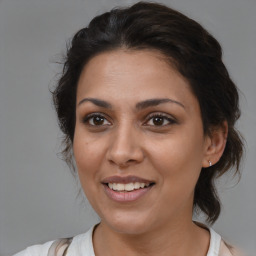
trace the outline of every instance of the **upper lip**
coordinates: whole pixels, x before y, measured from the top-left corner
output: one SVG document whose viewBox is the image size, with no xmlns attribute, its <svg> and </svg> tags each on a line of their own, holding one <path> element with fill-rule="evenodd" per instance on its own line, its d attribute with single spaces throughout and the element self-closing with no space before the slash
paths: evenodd
<svg viewBox="0 0 256 256">
<path fill-rule="evenodd" d="M 146 184 L 154 183 L 153 181 L 145 179 L 140 177 L 134 176 L 109 176 L 111 177 L 104 178 L 102 181 L 102 183 L 120 183 L 125 184 L 138 182 L 141 183 L 148 183 Z"/>
</svg>

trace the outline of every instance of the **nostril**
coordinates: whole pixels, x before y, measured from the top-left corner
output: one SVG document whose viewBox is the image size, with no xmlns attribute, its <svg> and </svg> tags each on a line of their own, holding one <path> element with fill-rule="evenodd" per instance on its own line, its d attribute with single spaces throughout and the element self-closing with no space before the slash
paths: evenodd
<svg viewBox="0 0 256 256">
<path fill-rule="evenodd" d="M 136 162 L 136 160 L 132 159 L 131 159 L 127 161 L 127 163 L 132 162 Z"/>
</svg>

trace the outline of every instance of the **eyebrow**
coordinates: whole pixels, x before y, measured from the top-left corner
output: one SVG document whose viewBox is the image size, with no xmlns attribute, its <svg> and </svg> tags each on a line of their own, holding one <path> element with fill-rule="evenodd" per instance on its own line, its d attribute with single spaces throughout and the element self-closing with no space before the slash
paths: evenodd
<svg viewBox="0 0 256 256">
<path fill-rule="evenodd" d="M 185 109 L 185 106 L 181 103 L 175 100 L 167 98 L 162 98 L 158 99 L 150 99 L 140 102 L 136 104 L 136 109 L 140 109 L 139 110 L 153 106 L 156 106 L 160 104 L 167 103 L 173 103 L 177 104 Z"/>
<path fill-rule="evenodd" d="M 90 102 L 97 106 L 104 108 L 112 109 L 110 108 L 112 108 L 111 104 L 103 100 L 98 99 L 94 98 L 85 98 L 81 100 L 78 104 L 79 107 L 82 103 L 86 102 Z"/>
<path fill-rule="evenodd" d="M 155 98 L 157 99 L 150 99 L 140 102 L 136 104 L 136 109 L 141 110 L 149 107 L 156 106 L 160 104 L 167 103 L 173 103 L 178 105 L 184 108 L 185 110 L 185 106 L 181 103 L 175 100 L 167 98 L 159 98 L 161 99 Z M 112 105 L 106 101 L 94 98 L 84 98 L 78 103 L 78 107 L 79 106 L 85 102 L 90 102 L 97 106 L 104 108 L 111 109 L 112 109 Z"/>
</svg>

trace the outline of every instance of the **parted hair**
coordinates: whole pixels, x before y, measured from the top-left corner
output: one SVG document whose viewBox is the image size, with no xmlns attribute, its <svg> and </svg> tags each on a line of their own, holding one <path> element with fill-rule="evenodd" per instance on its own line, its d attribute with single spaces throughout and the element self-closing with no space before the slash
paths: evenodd
<svg viewBox="0 0 256 256">
<path fill-rule="evenodd" d="M 221 209 L 221 204 L 215 186 L 215 179 L 230 170 L 236 174 L 240 175 L 239 167 L 243 151 L 243 141 L 234 125 L 240 115 L 238 90 L 231 79 L 222 59 L 222 49 L 217 40 L 197 22 L 177 11 L 158 3 L 139 2 L 129 7 L 123 8 L 115 8 L 110 11 L 96 17 L 90 22 L 88 26 L 78 31 L 70 41 L 64 59 L 63 71 L 52 93 L 60 128 L 64 134 L 63 141 L 64 147 L 62 153 L 66 162 L 72 167 L 73 156 L 72 149 L 76 117 L 75 113 L 77 84 L 82 70 L 89 60 L 100 53 L 121 48 L 135 50 L 151 49 L 159 51 L 166 59 L 189 83 L 192 91 L 198 100 L 205 134 L 210 134 L 213 128 L 222 125 L 225 120 L 228 124 L 228 133 L 225 150 L 220 160 L 214 165 L 206 169 L 202 169 L 201 173 L 195 188 L 194 199 L 194 210 L 200 210 L 206 215 L 208 223 L 214 223 L 219 216 Z"/>
</svg>

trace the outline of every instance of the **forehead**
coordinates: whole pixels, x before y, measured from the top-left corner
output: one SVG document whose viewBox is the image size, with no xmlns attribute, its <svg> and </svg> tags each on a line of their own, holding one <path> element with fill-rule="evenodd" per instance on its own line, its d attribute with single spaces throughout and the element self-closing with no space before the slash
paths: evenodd
<svg viewBox="0 0 256 256">
<path fill-rule="evenodd" d="M 81 100 L 84 97 L 107 97 L 110 99 L 115 99 L 124 100 L 132 99 L 136 101 L 144 100 L 148 98 L 153 98 L 170 96 L 175 100 L 183 101 L 194 97 L 191 91 L 190 86 L 186 79 L 169 64 L 164 56 L 157 51 L 149 50 L 116 50 L 114 51 L 102 53 L 94 57 L 87 63 L 83 69 L 78 83 L 77 96 L 77 101 Z"/>
</svg>

